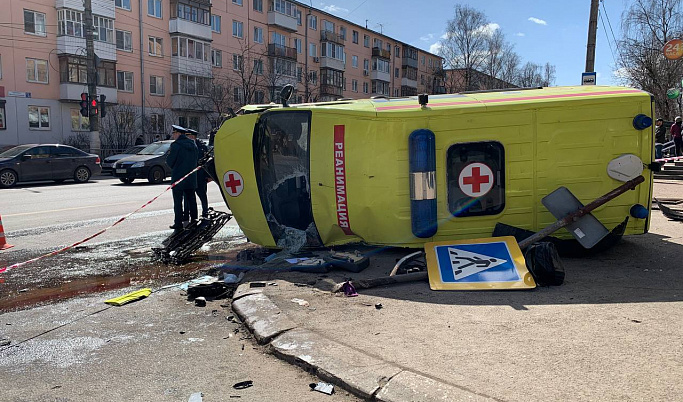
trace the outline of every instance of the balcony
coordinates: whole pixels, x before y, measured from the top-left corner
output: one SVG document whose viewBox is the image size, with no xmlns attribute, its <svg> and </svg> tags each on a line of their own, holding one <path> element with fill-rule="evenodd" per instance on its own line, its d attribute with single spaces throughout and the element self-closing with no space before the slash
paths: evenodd
<svg viewBox="0 0 683 402">
<path fill-rule="evenodd" d="M 268 25 L 274 25 L 281 28 L 291 32 L 296 32 L 298 27 L 298 23 L 297 18 L 275 11 L 268 11 Z"/>
<path fill-rule="evenodd" d="M 169 21 L 169 30 L 171 35 L 176 34 L 181 34 L 211 41 L 212 39 L 212 35 L 211 26 L 194 22 L 179 18 L 174 18 Z"/>
<path fill-rule="evenodd" d="M 113 19 L 115 18 L 115 8 L 113 2 L 109 0 L 92 0 L 92 13 L 95 15 L 101 16 Z M 83 1 L 81 0 L 55 0 L 55 8 L 57 9 L 66 8 L 83 12 L 84 8 Z"/>
<path fill-rule="evenodd" d="M 417 79 L 413 79 L 415 80 L 409 78 L 403 77 L 401 81 L 401 85 L 406 87 L 417 88 Z"/>
<path fill-rule="evenodd" d="M 212 66 L 210 61 L 204 61 L 200 59 L 187 58 L 187 57 L 172 56 L 170 69 L 172 74 L 183 74 L 202 77 L 212 77 Z"/>
<path fill-rule="evenodd" d="M 401 89 L 401 96 L 414 96 L 418 94 L 417 88 L 416 87 L 412 87 L 402 86 Z"/>
<path fill-rule="evenodd" d="M 332 31 L 326 30 L 322 30 L 321 33 L 321 42 L 326 41 L 332 42 L 337 44 L 344 45 L 345 39 L 340 35 Z"/>
<path fill-rule="evenodd" d="M 320 92 L 321 96 L 333 96 L 342 97 L 343 93 L 343 88 L 341 87 L 336 86 L 328 84 L 321 84 L 320 88 Z"/>
<path fill-rule="evenodd" d="M 418 60 L 407 57 L 403 57 L 402 60 L 402 67 L 407 67 L 418 68 Z"/>
<path fill-rule="evenodd" d="M 275 57 L 284 58 L 293 60 L 297 60 L 297 53 L 296 48 L 287 47 L 277 44 L 272 43 L 268 45 L 268 56 Z"/>
<path fill-rule="evenodd" d="M 340 71 L 344 71 L 345 69 L 345 65 L 344 61 L 338 59 L 327 57 L 320 57 L 320 68 L 328 68 Z"/>
<path fill-rule="evenodd" d="M 379 57 L 385 59 L 390 59 L 391 57 L 391 52 L 377 47 L 373 47 L 372 50 L 372 56 L 375 57 Z"/>
<path fill-rule="evenodd" d="M 81 93 L 87 92 L 87 85 L 80 83 L 60 83 L 60 101 L 68 101 L 79 102 L 81 98 Z M 97 86 L 97 94 L 106 96 L 107 103 L 117 103 L 117 88 Z"/>
<path fill-rule="evenodd" d="M 173 110 L 208 112 L 214 111 L 213 105 L 211 100 L 208 96 L 203 96 L 180 94 L 171 94 L 171 105 Z"/>
<path fill-rule="evenodd" d="M 86 41 L 85 38 L 66 36 L 59 36 L 57 39 L 57 50 L 58 54 L 63 54 L 85 56 Z M 116 45 L 112 43 L 98 41 L 94 41 L 95 54 L 102 59 L 116 61 Z"/>
<path fill-rule="evenodd" d="M 371 80 L 378 80 L 386 82 L 390 82 L 391 78 L 390 73 L 380 71 L 376 70 L 371 70 L 370 75 Z"/>
</svg>

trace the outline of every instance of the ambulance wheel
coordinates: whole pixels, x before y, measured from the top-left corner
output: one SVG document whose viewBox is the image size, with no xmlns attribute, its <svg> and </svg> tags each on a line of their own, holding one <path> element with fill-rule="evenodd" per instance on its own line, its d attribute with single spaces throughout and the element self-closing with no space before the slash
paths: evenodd
<svg viewBox="0 0 683 402">
<path fill-rule="evenodd" d="M 559 286 L 564 282 L 565 276 L 564 268 L 556 248 L 554 244 L 549 242 L 535 243 L 528 247 L 524 253 L 527 267 L 536 282 L 538 286 Z"/>
</svg>

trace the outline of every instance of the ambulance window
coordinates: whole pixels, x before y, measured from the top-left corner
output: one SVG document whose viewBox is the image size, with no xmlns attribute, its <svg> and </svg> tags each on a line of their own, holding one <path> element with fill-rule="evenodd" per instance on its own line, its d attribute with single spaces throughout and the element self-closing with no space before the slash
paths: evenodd
<svg viewBox="0 0 683 402">
<path fill-rule="evenodd" d="M 309 142 L 311 113 L 306 111 L 287 111 L 285 112 L 266 112 L 259 118 L 254 139 L 254 156 L 255 170 L 262 206 L 273 235 L 277 242 L 287 227 L 306 231 L 313 223 L 310 193 L 309 154 Z"/>
<path fill-rule="evenodd" d="M 494 215 L 503 211 L 505 204 L 505 175 L 504 146 L 498 142 L 474 142 L 451 145 L 447 153 L 447 170 L 448 202 L 449 211 L 456 217 L 462 217 L 488 215 Z"/>
</svg>

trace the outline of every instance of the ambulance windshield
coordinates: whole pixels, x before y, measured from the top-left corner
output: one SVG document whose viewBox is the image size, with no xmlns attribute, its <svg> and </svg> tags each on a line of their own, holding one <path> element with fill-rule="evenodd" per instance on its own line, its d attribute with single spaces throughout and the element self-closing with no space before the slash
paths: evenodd
<svg viewBox="0 0 683 402">
<path fill-rule="evenodd" d="M 253 141 L 255 170 L 262 206 L 272 234 L 278 246 L 291 250 L 299 249 L 305 245 L 316 246 L 320 241 L 313 219 L 310 192 L 310 156 L 309 143 L 311 114 L 307 111 L 288 111 L 269 111 L 259 117 Z"/>
</svg>

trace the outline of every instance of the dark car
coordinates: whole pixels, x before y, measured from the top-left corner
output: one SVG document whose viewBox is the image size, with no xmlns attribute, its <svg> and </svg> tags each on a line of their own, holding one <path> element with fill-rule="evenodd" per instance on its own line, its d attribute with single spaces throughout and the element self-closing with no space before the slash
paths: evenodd
<svg viewBox="0 0 683 402">
<path fill-rule="evenodd" d="M 137 178 L 147 179 L 151 183 L 160 183 L 167 177 L 171 175 L 171 169 L 166 162 L 166 158 L 169 152 L 172 140 L 153 142 L 135 155 L 121 159 L 113 164 L 113 174 L 122 182 L 127 184 L 132 182 Z"/>
<path fill-rule="evenodd" d="M 70 146 L 54 144 L 28 144 L 14 147 L 0 154 L 0 187 L 9 188 L 20 182 L 44 180 L 52 180 L 59 182 L 70 179 L 80 183 L 88 181 L 92 175 L 99 175 L 101 172 L 100 159 L 98 155 L 90 154 Z"/>
<path fill-rule="evenodd" d="M 102 163 L 102 174 L 113 174 L 112 169 L 114 163 L 122 159 L 136 154 L 148 146 L 146 145 L 135 145 L 130 147 L 123 151 L 123 153 L 113 155 L 106 157 Z"/>
</svg>

